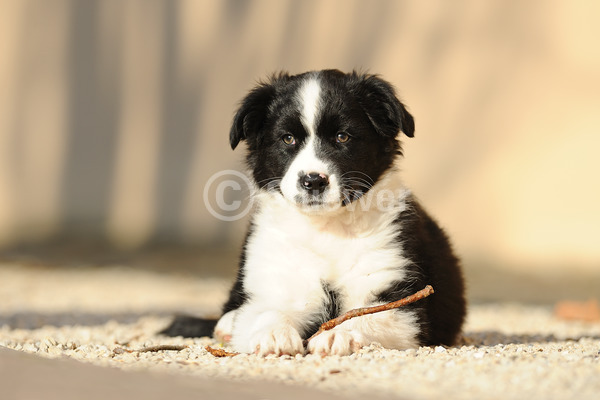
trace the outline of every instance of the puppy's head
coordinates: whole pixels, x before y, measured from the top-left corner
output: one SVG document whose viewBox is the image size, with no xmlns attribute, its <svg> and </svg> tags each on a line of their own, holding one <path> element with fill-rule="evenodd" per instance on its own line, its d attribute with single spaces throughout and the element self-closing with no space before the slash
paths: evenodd
<svg viewBox="0 0 600 400">
<path fill-rule="evenodd" d="M 336 70 L 325 70 L 296 75 L 280 74 L 254 88 L 244 99 L 234 118 L 230 134 L 230 145 L 234 150 L 243 139 L 248 145 L 247 162 L 258 188 L 280 195 L 304 211 L 318 213 L 335 210 L 355 200 L 367 192 L 392 165 L 401 148 L 397 137 L 400 131 L 412 138 L 414 131 L 414 120 L 397 98 L 391 85 L 374 75 L 354 73 L 345 74 Z"/>
</svg>

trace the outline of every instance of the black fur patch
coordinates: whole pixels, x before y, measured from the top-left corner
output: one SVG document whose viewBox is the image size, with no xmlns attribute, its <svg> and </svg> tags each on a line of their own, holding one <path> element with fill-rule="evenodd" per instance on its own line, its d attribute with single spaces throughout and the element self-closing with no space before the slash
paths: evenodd
<svg viewBox="0 0 600 400">
<path fill-rule="evenodd" d="M 240 308 L 249 298 L 248 293 L 244 289 L 244 267 L 246 260 L 246 251 L 248 240 L 253 231 L 253 227 L 250 223 L 243 245 L 236 277 L 236 281 L 230 291 L 228 301 L 223 305 L 222 312 L 224 314 L 228 312 Z"/>
<path fill-rule="evenodd" d="M 323 323 L 340 315 L 342 306 L 339 292 L 331 288 L 331 286 L 326 282 L 322 282 L 323 291 L 325 292 L 326 298 L 323 304 L 324 313 L 320 314 L 318 319 L 313 322 L 310 326 L 306 327 L 301 336 L 305 340 L 312 336 L 319 328 Z"/>
<path fill-rule="evenodd" d="M 173 337 L 179 336 L 186 337 L 204 337 L 206 336 L 211 337 L 217 322 L 217 319 L 208 319 L 185 316 L 177 316 L 169 326 L 158 333 Z"/>
<path fill-rule="evenodd" d="M 408 273 L 408 278 L 397 282 L 377 296 L 378 300 L 384 302 L 392 302 L 414 293 L 429 284 L 433 286 L 435 293 L 427 298 L 411 304 L 403 308 L 417 313 L 421 330 L 419 337 L 421 345 L 434 345 L 438 344 L 451 345 L 456 344 L 466 313 L 466 302 L 464 296 L 464 285 L 458 259 L 454 256 L 448 239 L 444 232 L 412 197 L 408 201 L 408 209 L 400 214 L 396 222 L 401 225 L 401 232 L 398 240 L 403 249 L 404 254 L 412 263 L 407 267 Z"/>
</svg>

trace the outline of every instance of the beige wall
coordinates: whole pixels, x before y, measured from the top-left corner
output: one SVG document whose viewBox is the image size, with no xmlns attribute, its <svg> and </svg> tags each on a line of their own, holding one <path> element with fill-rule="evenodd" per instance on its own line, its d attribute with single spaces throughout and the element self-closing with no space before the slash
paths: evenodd
<svg viewBox="0 0 600 400">
<path fill-rule="evenodd" d="M 405 176 L 408 183 L 451 234 L 466 263 L 487 263 L 543 271 L 547 268 L 600 270 L 600 150 L 600 2 L 588 1 L 154 1 L 0 0 L 0 243 L 5 246 L 25 241 L 42 241 L 73 232 L 105 236 L 120 246 L 137 246 L 158 235 L 194 242 L 212 244 L 240 240 L 245 222 L 227 223 L 213 218 L 203 205 L 202 190 L 210 176 L 221 169 L 240 168 L 242 152 L 231 152 L 226 138 L 234 107 L 255 80 L 281 68 L 293 72 L 332 67 L 348 70 L 358 67 L 382 74 L 396 86 L 416 119 L 416 137 L 405 143 Z"/>
</svg>

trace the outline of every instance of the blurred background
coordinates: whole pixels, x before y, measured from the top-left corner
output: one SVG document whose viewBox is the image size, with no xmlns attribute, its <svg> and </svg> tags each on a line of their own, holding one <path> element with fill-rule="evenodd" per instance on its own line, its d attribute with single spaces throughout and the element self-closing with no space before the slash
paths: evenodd
<svg viewBox="0 0 600 400">
<path fill-rule="evenodd" d="M 445 227 L 463 261 L 472 300 L 506 299 L 548 301 L 561 297 L 600 296 L 600 46 L 599 1 L 405 1 L 383 0 L 360 1 L 206 0 L 174 1 L 132 0 L 0 0 L 0 258 L 6 262 L 26 262 L 48 266 L 125 264 L 164 270 L 190 269 L 198 274 L 232 276 L 248 219 L 226 222 L 210 214 L 202 194 L 208 181 L 219 170 L 243 170 L 243 146 L 232 153 L 228 143 L 228 129 L 239 100 L 260 79 L 280 70 L 298 73 L 313 69 L 336 68 L 347 71 L 357 68 L 380 74 L 394 85 L 416 120 L 416 138 L 404 141 L 404 178 L 434 217 Z"/>
</svg>

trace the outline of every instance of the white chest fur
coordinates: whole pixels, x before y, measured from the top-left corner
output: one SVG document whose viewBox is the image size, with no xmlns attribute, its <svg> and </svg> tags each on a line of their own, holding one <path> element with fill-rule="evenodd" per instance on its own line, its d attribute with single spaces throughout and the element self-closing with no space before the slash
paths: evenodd
<svg viewBox="0 0 600 400">
<path fill-rule="evenodd" d="M 405 278 L 404 267 L 407 263 L 397 238 L 401 226 L 394 222 L 398 214 L 406 208 L 405 200 L 410 192 L 398 186 L 392 204 L 388 203 L 384 208 L 375 199 L 382 189 L 377 185 L 365 197 L 352 208 L 344 208 L 334 215 L 305 215 L 279 196 L 266 194 L 260 198 L 260 208 L 253 221 L 254 230 L 247 244 L 246 253 L 244 288 L 254 302 L 267 303 L 283 312 L 299 314 L 311 313 L 322 307 L 325 294 L 322 289 L 324 282 L 341 295 L 342 311 L 371 304 L 376 300 L 374 296 L 395 281 Z"/>
</svg>

